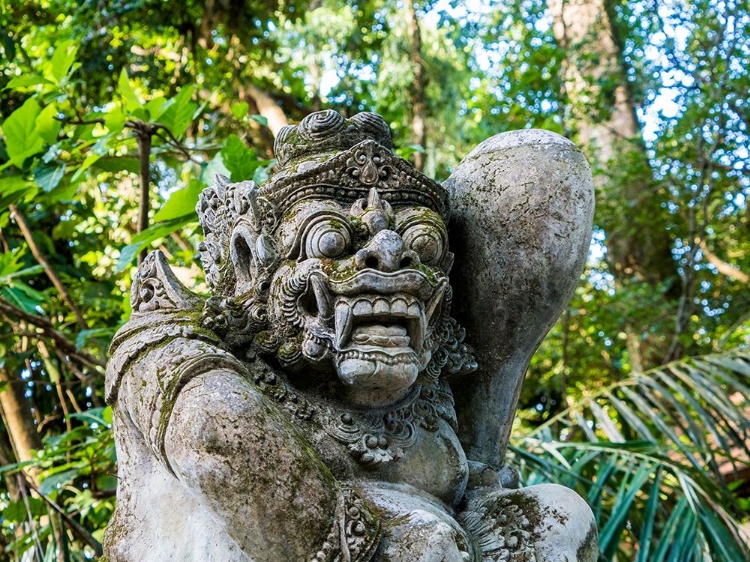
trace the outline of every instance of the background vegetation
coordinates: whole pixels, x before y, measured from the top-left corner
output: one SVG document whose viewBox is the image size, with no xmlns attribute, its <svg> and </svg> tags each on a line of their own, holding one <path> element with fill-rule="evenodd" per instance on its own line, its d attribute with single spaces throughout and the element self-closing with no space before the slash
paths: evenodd
<svg viewBox="0 0 750 562">
<path fill-rule="evenodd" d="M 750 371 L 750 190 L 748 126 L 750 122 L 750 7 L 738 0 L 491 0 L 426 2 L 295 0 L 277 3 L 248 0 L 6 0 L 0 4 L 0 410 L 3 422 L 0 434 L 0 560 L 87 560 L 95 558 L 115 501 L 116 463 L 108 409 L 102 401 L 107 342 L 130 314 L 128 290 L 138 256 L 151 247 L 163 249 L 185 282 L 202 291 L 202 275 L 195 250 L 200 237 L 193 208 L 199 192 L 215 173 L 262 182 L 273 165 L 271 145 L 278 128 L 324 106 L 349 114 L 364 110 L 380 112 L 391 125 L 399 152 L 428 174 L 441 180 L 476 143 L 500 131 L 543 126 L 581 143 L 595 169 L 598 205 L 591 255 L 576 296 L 533 360 L 525 388 L 511 460 L 527 483 L 556 479 L 588 496 L 600 523 L 602 560 L 750 560 L 737 527 L 747 516 Z"/>
</svg>

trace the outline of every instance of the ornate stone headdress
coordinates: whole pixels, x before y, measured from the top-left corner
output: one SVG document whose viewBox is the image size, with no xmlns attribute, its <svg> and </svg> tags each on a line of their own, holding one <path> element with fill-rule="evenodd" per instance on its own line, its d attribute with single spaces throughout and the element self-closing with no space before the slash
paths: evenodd
<svg viewBox="0 0 750 562">
<path fill-rule="evenodd" d="M 263 216 L 263 228 L 272 230 L 289 207 L 302 199 L 321 196 L 351 203 L 361 198 L 366 198 L 372 188 L 376 187 L 381 197 L 393 205 L 416 204 L 432 208 L 447 220 L 449 211 L 449 195 L 441 185 L 422 174 L 409 163 L 391 152 L 392 143 L 388 126 L 380 116 L 367 112 L 359 113 L 348 120 L 332 109 L 310 114 L 297 126 L 285 126 L 277 136 L 274 147 L 279 164 L 279 170 L 270 181 L 258 190 L 257 204 Z"/>
</svg>

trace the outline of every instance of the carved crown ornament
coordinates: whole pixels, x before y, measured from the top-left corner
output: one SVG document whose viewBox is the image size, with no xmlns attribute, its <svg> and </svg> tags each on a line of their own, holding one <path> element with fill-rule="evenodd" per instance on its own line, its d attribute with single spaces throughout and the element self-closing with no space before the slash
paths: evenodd
<svg viewBox="0 0 750 562">
<path fill-rule="evenodd" d="M 367 197 L 374 186 L 382 198 L 392 205 L 415 204 L 433 209 L 447 221 L 449 214 L 449 194 L 441 185 L 419 172 L 407 161 L 393 154 L 388 126 L 381 117 L 371 113 L 360 113 L 348 120 L 335 111 L 327 110 L 312 114 L 296 126 L 283 127 L 276 138 L 275 147 L 279 168 L 270 181 L 260 187 L 249 181 L 238 183 L 230 203 L 232 219 L 244 217 L 256 232 L 273 233 L 284 215 L 292 206 L 302 200 L 323 197 L 350 204 Z M 214 188 L 203 192 L 197 211 L 203 218 L 209 206 L 217 207 L 210 202 L 215 192 L 229 186 L 228 180 L 218 175 Z"/>
</svg>

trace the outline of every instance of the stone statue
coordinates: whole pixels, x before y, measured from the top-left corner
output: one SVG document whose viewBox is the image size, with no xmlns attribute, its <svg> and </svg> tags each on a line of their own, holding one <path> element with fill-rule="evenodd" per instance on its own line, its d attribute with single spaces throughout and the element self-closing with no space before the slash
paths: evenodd
<svg viewBox="0 0 750 562">
<path fill-rule="evenodd" d="M 530 357 L 571 296 L 586 258 L 593 210 L 593 189 L 589 166 L 573 144 L 552 132 L 528 131 L 500 134 L 477 147 L 441 186 L 392 153 L 389 127 L 378 115 L 363 112 L 348 119 L 331 110 L 311 114 L 297 126 L 284 127 L 275 142 L 278 171 L 263 186 L 220 178 L 202 193 L 197 209 L 206 240 L 198 247 L 212 296 L 205 300 L 182 287 L 159 252 L 150 254 L 139 268 L 132 287 L 132 318 L 115 336 L 107 376 L 107 401 L 113 406 L 119 465 L 118 505 L 104 540 L 108 562 L 462 561 L 591 562 L 597 560 L 597 534 L 591 509 L 573 491 L 552 484 L 519 488 L 514 470 L 502 464 L 523 377 Z"/>
</svg>

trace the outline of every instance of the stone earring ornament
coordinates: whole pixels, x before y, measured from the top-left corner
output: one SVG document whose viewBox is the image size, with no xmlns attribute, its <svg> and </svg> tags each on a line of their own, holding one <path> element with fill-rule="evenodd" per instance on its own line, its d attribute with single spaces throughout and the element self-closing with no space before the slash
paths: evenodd
<svg viewBox="0 0 750 562">
<path fill-rule="evenodd" d="M 197 210 L 205 238 L 199 249 L 211 295 L 207 300 L 182 287 L 159 251 L 147 256 L 133 280 L 131 320 L 114 337 L 106 378 L 107 400 L 112 406 L 119 465 L 118 503 L 103 543 L 107 562 L 151 562 L 424 561 L 594 562 L 597 558 L 597 535 L 592 511 L 574 491 L 556 485 L 519 486 L 512 467 L 505 465 L 505 453 L 524 373 L 534 350 L 568 301 L 583 266 L 590 235 L 593 206 L 592 176 L 580 152 L 563 137 L 542 131 L 506 133 L 489 139 L 469 155 L 442 186 L 393 153 L 388 125 L 375 113 L 362 113 L 349 118 L 326 109 L 280 131 L 274 145 L 279 168 L 264 185 L 218 177 L 202 194 Z"/>
</svg>

